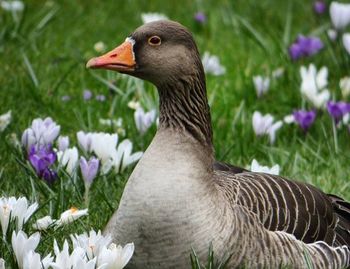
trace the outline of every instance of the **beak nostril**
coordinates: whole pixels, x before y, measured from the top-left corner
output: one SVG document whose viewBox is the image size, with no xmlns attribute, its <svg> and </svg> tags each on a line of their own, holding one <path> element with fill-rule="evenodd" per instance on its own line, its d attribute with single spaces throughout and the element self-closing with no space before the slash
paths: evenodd
<svg viewBox="0 0 350 269">
<path fill-rule="evenodd" d="M 117 54 L 114 54 L 110 55 L 110 58 L 114 58 L 117 57 Z"/>
</svg>

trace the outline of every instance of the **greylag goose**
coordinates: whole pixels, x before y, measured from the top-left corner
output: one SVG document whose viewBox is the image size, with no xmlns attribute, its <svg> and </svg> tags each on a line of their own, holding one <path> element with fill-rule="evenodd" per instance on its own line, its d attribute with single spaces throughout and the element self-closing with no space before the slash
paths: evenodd
<svg viewBox="0 0 350 269">
<path fill-rule="evenodd" d="M 315 268 L 341 268 L 348 267 L 350 263 L 350 204 L 337 196 L 328 195 L 310 185 L 263 173 L 255 173 L 214 160 L 210 111 L 207 100 L 205 77 L 199 53 L 191 33 L 179 23 L 170 21 L 159 21 L 146 24 L 138 28 L 119 46 L 106 54 L 88 61 L 87 67 L 114 70 L 149 81 L 157 87 L 160 99 L 160 110 L 159 126 L 155 136 L 131 175 L 126 185 L 118 208 L 105 228 L 105 232 L 112 234 L 114 242 L 122 243 L 135 242 L 135 252 L 129 268 L 189 268 L 189 252 L 193 247 L 200 258 L 207 256 L 208 246 L 212 243 L 215 255 L 220 259 L 226 254 L 232 255 L 227 268 L 234 268 L 245 266 L 249 268 L 279 268 L 282 264 L 294 268 L 307 268 L 308 261 Z"/>
</svg>

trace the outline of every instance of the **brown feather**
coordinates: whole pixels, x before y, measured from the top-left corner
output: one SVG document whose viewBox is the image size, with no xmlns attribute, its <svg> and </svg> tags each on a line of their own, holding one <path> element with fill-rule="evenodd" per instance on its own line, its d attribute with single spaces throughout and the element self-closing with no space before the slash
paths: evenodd
<svg viewBox="0 0 350 269">
<path fill-rule="evenodd" d="M 323 241 L 335 247 L 345 245 L 350 246 L 350 204 L 337 196 L 332 195 L 328 195 L 316 188 L 308 184 L 289 180 L 279 176 L 252 172 L 234 173 L 240 170 L 235 167 L 231 170 L 221 168 L 221 166 L 215 166 L 221 170 L 233 175 L 232 180 L 235 180 L 241 186 L 237 194 L 238 204 L 242 205 L 253 211 L 268 230 L 275 231 L 284 231 L 294 235 L 298 239 L 306 243 L 312 243 L 318 241 Z"/>
</svg>

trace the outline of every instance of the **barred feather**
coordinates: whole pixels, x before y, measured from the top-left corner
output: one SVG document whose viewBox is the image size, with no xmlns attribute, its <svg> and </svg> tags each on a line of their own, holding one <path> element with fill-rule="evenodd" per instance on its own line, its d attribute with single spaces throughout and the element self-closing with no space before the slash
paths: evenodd
<svg viewBox="0 0 350 269">
<path fill-rule="evenodd" d="M 232 166 L 229 170 L 225 165 L 216 165 L 214 170 L 219 187 L 231 204 L 235 211 L 238 205 L 248 214 L 249 218 L 254 219 L 267 231 L 274 232 L 274 236 L 265 243 L 271 252 L 279 253 L 285 251 L 288 258 L 292 254 L 298 256 L 295 252 L 302 253 L 296 247 L 305 248 L 312 255 L 315 268 L 342 268 L 350 265 L 350 204 L 337 196 L 326 194 L 309 184 L 291 181 L 282 177 L 268 174 L 249 172 Z M 299 245 L 302 241 L 305 245 Z M 296 260 L 293 264 L 298 264 Z M 260 264 L 265 263 L 261 260 Z"/>
</svg>

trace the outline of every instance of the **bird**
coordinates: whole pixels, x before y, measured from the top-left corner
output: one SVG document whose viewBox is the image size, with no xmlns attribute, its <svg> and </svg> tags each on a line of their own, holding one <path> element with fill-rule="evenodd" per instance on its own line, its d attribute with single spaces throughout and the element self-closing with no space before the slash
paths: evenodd
<svg viewBox="0 0 350 269">
<path fill-rule="evenodd" d="M 87 68 L 112 70 L 148 81 L 156 86 L 159 96 L 159 124 L 155 136 L 128 179 L 117 209 L 108 222 L 104 232 L 110 234 L 115 242 L 122 245 L 133 240 L 136 252 L 130 262 L 130 268 L 189 268 L 189 252 L 194 249 L 200 258 L 206 258 L 210 243 L 218 260 L 230 255 L 227 268 L 278 268 L 285 266 L 292 268 L 345 268 L 350 266 L 350 203 L 337 196 L 328 194 L 309 184 L 290 180 L 281 176 L 252 172 L 245 169 L 215 160 L 211 117 L 207 97 L 205 76 L 199 52 L 192 34 L 185 26 L 171 20 L 160 20 L 142 25 L 126 38 L 123 43 L 107 53 L 89 60 L 86 64 Z"/>
</svg>

